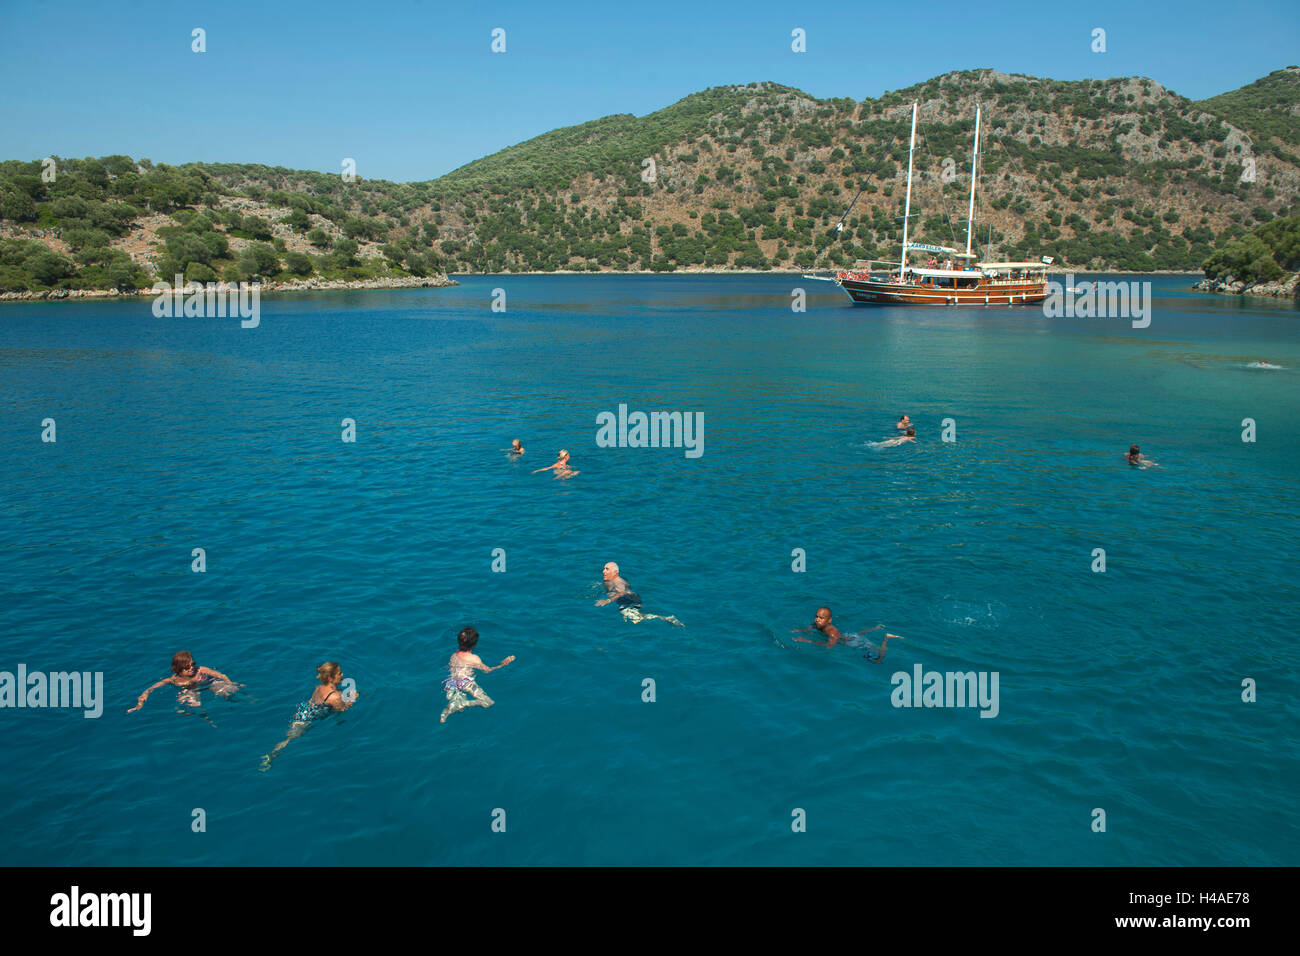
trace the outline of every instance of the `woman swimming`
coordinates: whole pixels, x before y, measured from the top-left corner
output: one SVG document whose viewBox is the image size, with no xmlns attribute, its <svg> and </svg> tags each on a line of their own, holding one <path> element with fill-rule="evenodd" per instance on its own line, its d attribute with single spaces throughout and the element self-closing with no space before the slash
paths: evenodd
<svg viewBox="0 0 1300 956">
<path fill-rule="evenodd" d="M 289 742 L 305 733 L 311 724 L 335 712 L 349 709 L 360 695 L 354 692 L 350 698 L 345 700 L 343 693 L 337 688 L 344 675 L 338 662 L 328 661 L 317 667 L 317 674 L 320 684 L 308 699 L 299 705 L 293 716 L 286 737 L 268 754 L 263 756 L 260 771 L 270 770 L 272 761 Z"/>
<path fill-rule="evenodd" d="M 174 655 L 171 665 L 172 674 L 149 687 L 139 696 L 135 707 L 128 709 L 128 713 L 140 710 L 150 694 L 159 687 L 170 684 L 180 687 L 176 702 L 192 707 L 200 707 L 200 692 L 204 682 L 208 682 L 215 693 L 226 697 L 240 686 L 221 672 L 195 664 L 191 652 L 181 651 Z M 179 714 L 185 712 L 178 709 Z"/>
<path fill-rule="evenodd" d="M 1130 463 L 1128 464 L 1142 468 L 1153 467 L 1160 467 L 1157 462 L 1144 456 L 1141 452 L 1138 444 L 1132 444 L 1125 458 Z"/>
<path fill-rule="evenodd" d="M 555 470 L 555 478 L 560 479 L 567 479 L 580 473 L 576 470 L 572 470 L 569 466 L 569 452 L 562 449 L 558 454 L 557 460 L 553 465 L 534 470 L 533 474 L 548 470 Z"/>
<path fill-rule="evenodd" d="M 471 626 L 465 626 L 457 636 L 458 650 L 449 657 L 448 668 L 450 676 L 442 682 L 448 703 L 440 717 L 440 722 L 445 723 L 448 717 L 468 707 L 493 707 L 495 702 L 480 688 L 475 679 L 475 671 L 489 672 L 507 666 L 516 659 L 513 655 L 505 657 L 497 667 L 487 667 L 474 652 L 479 638 L 477 630 Z"/>
</svg>

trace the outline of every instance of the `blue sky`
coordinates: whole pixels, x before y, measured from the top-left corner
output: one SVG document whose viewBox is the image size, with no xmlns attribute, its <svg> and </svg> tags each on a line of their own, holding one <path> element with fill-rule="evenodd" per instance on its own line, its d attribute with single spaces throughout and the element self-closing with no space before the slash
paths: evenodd
<svg viewBox="0 0 1300 956">
<path fill-rule="evenodd" d="M 404 181 L 429 179 L 541 132 L 615 113 L 646 114 L 706 87 L 770 79 L 821 96 L 875 96 L 952 70 L 982 67 L 1061 79 L 1145 75 L 1194 100 L 1236 88 L 1300 59 L 1300 27 L 1295 0 L 1250 2 L 1116 3 L 930 3 L 658 2 L 447 4 L 431 0 L 155 2 L 151 0 L 40 2 L 4 0 L 0 5 L 0 159 L 123 154 L 166 162 L 255 162 L 338 173 L 343 157 L 355 157 L 359 176 Z M 191 30 L 206 29 L 207 53 L 191 52 Z M 807 53 L 791 52 L 791 30 L 806 30 Z M 506 30 L 506 53 L 491 53 L 491 30 Z M 1092 30 L 1106 29 L 1106 53 L 1092 53 Z"/>
</svg>

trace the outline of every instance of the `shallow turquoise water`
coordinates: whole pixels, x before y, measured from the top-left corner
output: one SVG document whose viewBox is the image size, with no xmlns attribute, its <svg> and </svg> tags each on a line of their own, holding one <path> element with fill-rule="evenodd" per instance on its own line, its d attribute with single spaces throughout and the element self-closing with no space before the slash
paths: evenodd
<svg viewBox="0 0 1300 956">
<path fill-rule="evenodd" d="M 1295 545 L 1299 459 L 1300 313 L 1290 304 L 1196 295 L 1183 277 L 1156 277 L 1152 326 L 1135 331 L 1125 319 L 1045 319 L 1040 310 L 865 310 L 817 286 L 803 315 L 788 308 L 797 277 L 484 277 L 447 289 L 266 298 L 257 330 L 227 319 L 156 319 L 144 302 L 8 305 L 0 309 L 0 669 L 103 671 L 108 706 L 97 721 L 68 710 L 0 709 L 0 828 L 6 864 L 1299 864 Z M 915 667 L 999 672 L 1000 712 L 892 707 L 890 675 Z M 619 407 L 703 412 L 706 450 L 597 448 L 595 415 Z M 245 684 L 251 700 L 205 702 L 212 724 L 178 713 L 164 690 L 133 715 L 124 712 L 181 648 Z M 338 659 L 364 693 L 361 705 L 292 743 L 270 773 L 256 772 L 325 658 Z M 519 660 L 481 682 L 498 706 L 437 721 L 455 631 L 475 622 L 484 661 Z M 824 602 L 845 632 L 883 624 L 897 634 L 884 664 L 791 641 Z M 605 561 L 615 559 L 649 611 L 676 614 L 687 627 L 624 623 L 614 608 L 592 606 Z M 874 450 L 905 410 L 919 428 L 917 445 Z M 569 448 L 576 479 L 527 474 Z M 1165 467 L 1134 471 L 1119 457 L 1133 441 Z M 500 453 L 517 436 L 529 450 L 519 464 Z M 207 548 L 207 573 L 190 572 L 192 548 Z M 57 420 L 57 444 L 39 441 L 43 418 Z M 357 420 L 356 444 L 339 441 L 342 418 Z M 1258 681 L 1258 701 L 1241 702 L 1242 679 Z M 807 551 L 807 573 L 791 572 L 792 549 Z M 492 289 L 506 289 L 508 311 L 491 312 Z M 1107 832 L 1091 832 L 1093 808 L 1107 810 Z M 493 548 L 506 549 L 507 572 L 491 572 Z M 206 810 L 207 832 L 191 832 L 192 809 Z M 1240 441 L 1245 417 L 1257 421 L 1258 441 Z M 794 809 L 807 812 L 807 833 L 791 832 Z M 1089 570 L 1097 547 L 1108 555 L 1104 575 Z M 957 441 L 940 441 L 941 419 L 951 417 Z M 506 833 L 491 832 L 494 809 L 506 811 Z M 643 679 L 656 681 L 656 702 L 642 702 Z"/>
</svg>

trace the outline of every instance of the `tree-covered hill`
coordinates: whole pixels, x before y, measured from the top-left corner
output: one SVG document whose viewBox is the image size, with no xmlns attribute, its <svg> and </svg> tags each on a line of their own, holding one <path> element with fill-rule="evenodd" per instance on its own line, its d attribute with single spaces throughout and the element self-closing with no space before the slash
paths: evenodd
<svg viewBox="0 0 1300 956">
<path fill-rule="evenodd" d="M 1248 284 L 1276 281 L 1291 273 L 1300 272 L 1300 215 L 1272 220 L 1242 236 L 1225 243 L 1210 256 L 1204 264 L 1206 278 L 1218 280 L 1235 280 Z"/>
<path fill-rule="evenodd" d="M 1066 82 L 980 70 L 952 73 L 873 99 L 817 99 L 787 87 L 764 83 L 709 89 L 642 117 L 617 115 L 543 134 L 427 182 L 400 184 L 256 165 L 194 164 L 172 167 L 124 158 L 54 160 L 53 182 L 41 161 L 0 163 L 0 291 L 58 286 L 131 288 L 183 271 L 191 279 L 418 276 L 440 271 L 669 270 L 688 268 L 829 269 L 862 258 L 894 258 L 899 249 L 911 102 L 920 102 L 911 234 L 916 240 L 963 246 L 975 106 L 983 107 L 976 245 L 997 258 L 1051 255 L 1065 268 L 1193 269 L 1252 228 L 1295 211 L 1300 188 L 1300 70 L 1289 67 L 1233 92 L 1194 104 L 1146 77 Z M 833 227 L 861 189 L 841 232 Z"/>
<path fill-rule="evenodd" d="M 1244 130 L 1252 136 L 1257 152 L 1268 152 L 1294 166 L 1300 165 L 1300 67 L 1290 66 L 1274 72 L 1240 89 L 1198 102 L 1196 106 Z"/>
</svg>

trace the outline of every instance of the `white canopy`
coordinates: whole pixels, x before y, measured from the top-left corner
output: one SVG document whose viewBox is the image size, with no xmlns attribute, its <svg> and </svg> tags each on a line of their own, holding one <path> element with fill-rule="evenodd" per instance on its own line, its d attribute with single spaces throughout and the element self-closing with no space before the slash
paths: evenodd
<svg viewBox="0 0 1300 956">
<path fill-rule="evenodd" d="M 920 276 L 963 278 L 977 279 L 982 275 L 978 270 L 959 270 L 937 269 L 908 267 L 908 273 Z"/>
</svg>

